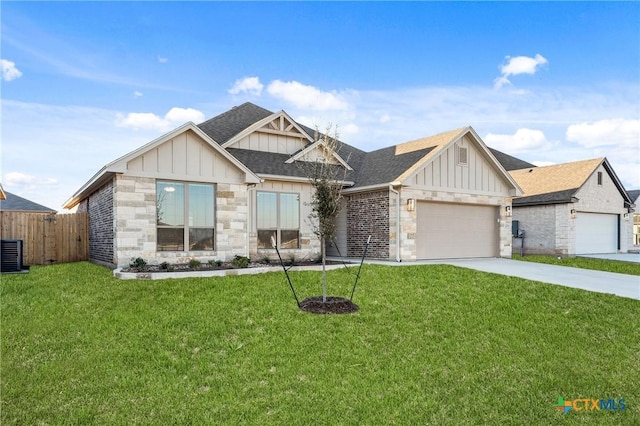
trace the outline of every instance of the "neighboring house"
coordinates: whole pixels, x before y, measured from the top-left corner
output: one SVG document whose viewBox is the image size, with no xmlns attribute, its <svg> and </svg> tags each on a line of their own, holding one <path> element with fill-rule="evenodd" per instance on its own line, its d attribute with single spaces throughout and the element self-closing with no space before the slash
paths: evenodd
<svg viewBox="0 0 640 426">
<path fill-rule="evenodd" d="M 13 211 L 34 213 L 55 214 L 56 210 L 46 207 L 14 194 L 7 191 L 1 190 L 2 194 L 0 197 L 0 211 Z"/>
<path fill-rule="evenodd" d="M 633 221 L 633 239 L 632 244 L 636 246 L 640 246 L 640 213 L 638 210 L 640 209 L 639 205 L 640 201 L 640 190 L 631 190 L 627 192 L 633 205 L 631 206 Z"/>
<path fill-rule="evenodd" d="M 1 182 L 0 185 L 0 200 L 4 200 L 6 199 L 6 195 L 3 188 Z"/>
<path fill-rule="evenodd" d="M 337 221 L 337 239 L 328 252 L 348 256 L 360 256 L 371 234 L 370 258 L 409 260 L 456 257 L 509 257 L 511 253 L 511 198 L 522 194 L 517 184 L 472 128 L 465 128 L 393 146 L 368 153 L 339 141 L 335 153 L 315 139 L 313 130 L 297 123 L 284 110 L 274 113 L 250 103 L 245 103 L 198 125 L 188 123 L 105 166 L 67 201 L 64 207 L 88 212 L 90 227 L 90 259 L 111 266 L 125 266 L 136 256 L 152 263 L 198 260 L 229 260 L 237 255 L 261 258 L 274 256 L 273 238 L 286 257 L 299 259 L 317 257 L 320 251 L 319 242 L 308 219 L 313 190 L 299 162 L 321 160 L 344 169 L 344 206 Z"/>
<path fill-rule="evenodd" d="M 627 252 L 631 246 L 632 230 L 629 210 L 632 203 L 626 191 L 606 158 L 587 160 L 541 167 L 531 167 L 510 171 L 511 175 L 524 192 L 523 196 L 513 200 L 513 221 L 517 220 L 519 228 L 525 230 L 524 239 L 514 240 L 514 252 L 519 252 L 520 246 L 524 241 L 524 254 L 550 254 L 571 256 L 585 254 Z"/>
</svg>

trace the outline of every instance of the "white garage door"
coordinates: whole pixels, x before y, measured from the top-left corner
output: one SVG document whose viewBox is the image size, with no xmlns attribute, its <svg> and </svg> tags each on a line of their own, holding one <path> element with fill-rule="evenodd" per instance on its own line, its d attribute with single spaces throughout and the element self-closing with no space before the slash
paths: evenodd
<svg viewBox="0 0 640 426">
<path fill-rule="evenodd" d="M 576 254 L 615 253 L 618 247 L 618 215 L 612 214 L 602 214 L 578 212 L 576 218 Z"/>
<path fill-rule="evenodd" d="M 483 206 L 447 203 L 417 202 L 417 230 L 416 239 L 418 259 L 470 258 L 471 257 L 495 257 L 499 255 L 498 246 L 498 208 L 494 206 Z"/>
</svg>

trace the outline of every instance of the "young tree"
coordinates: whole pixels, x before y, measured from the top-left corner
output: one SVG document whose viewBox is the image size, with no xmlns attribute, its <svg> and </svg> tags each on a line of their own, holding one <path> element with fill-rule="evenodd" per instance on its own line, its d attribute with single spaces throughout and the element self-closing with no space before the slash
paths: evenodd
<svg viewBox="0 0 640 426">
<path fill-rule="evenodd" d="M 313 153 L 314 157 L 301 159 L 298 164 L 309 180 L 314 189 L 311 201 L 311 212 L 309 216 L 311 226 L 320 240 L 322 264 L 322 291 L 323 303 L 327 300 L 326 277 L 326 242 L 333 240 L 335 233 L 335 220 L 341 209 L 342 192 L 347 171 L 345 167 L 334 160 L 333 154 L 338 148 L 338 130 L 332 131 L 332 126 L 328 125 L 325 133 L 320 133 L 316 127 L 314 138 L 318 150 Z"/>
</svg>

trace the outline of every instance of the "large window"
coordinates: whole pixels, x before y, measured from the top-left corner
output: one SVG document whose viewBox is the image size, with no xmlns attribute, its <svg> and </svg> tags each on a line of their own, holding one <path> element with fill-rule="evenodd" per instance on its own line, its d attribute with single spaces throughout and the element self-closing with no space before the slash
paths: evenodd
<svg viewBox="0 0 640 426">
<path fill-rule="evenodd" d="M 299 194 L 264 192 L 257 192 L 257 220 L 258 248 L 274 248 L 272 240 L 276 242 L 281 249 L 294 248 L 299 248 L 300 244 L 299 231 L 300 199 Z"/>
<path fill-rule="evenodd" d="M 214 251 L 215 197 L 215 187 L 210 184 L 204 184 L 158 181 L 156 191 L 157 197 L 156 201 L 157 209 L 157 251 Z"/>
</svg>

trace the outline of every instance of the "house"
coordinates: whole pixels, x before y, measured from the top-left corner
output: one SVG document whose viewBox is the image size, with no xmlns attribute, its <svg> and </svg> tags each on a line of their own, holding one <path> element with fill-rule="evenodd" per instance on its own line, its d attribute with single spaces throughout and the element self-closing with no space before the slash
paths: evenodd
<svg viewBox="0 0 640 426">
<path fill-rule="evenodd" d="M 632 244 L 635 246 L 640 246 L 640 212 L 638 212 L 638 208 L 640 201 L 640 190 L 629 190 L 628 194 L 632 204 L 630 212 L 632 213 L 633 219 L 633 237 Z"/>
<path fill-rule="evenodd" d="M 513 244 L 514 251 L 519 251 L 520 244 L 524 244 L 524 254 L 550 254 L 571 256 L 585 254 L 627 252 L 631 245 L 632 231 L 629 213 L 632 201 L 606 158 L 591 159 L 542 167 L 528 167 L 508 172 L 522 189 L 525 194 L 513 200 L 513 219 L 524 233 L 524 238 Z"/>
<path fill-rule="evenodd" d="M 7 191 L 1 190 L 2 194 L 0 196 L 0 211 L 6 211 L 25 212 L 32 213 L 55 214 L 56 210 L 44 206 L 19 196 Z"/>
<path fill-rule="evenodd" d="M 313 189 L 300 163 L 320 160 L 343 170 L 343 208 L 337 220 L 337 237 L 328 249 L 330 253 L 359 257 L 370 235 L 369 257 L 396 261 L 453 257 L 490 257 L 511 255 L 511 198 L 523 194 L 515 181 L 471 127 L 464 128 L 368 152 L 341 142 L 331 151 L 313 130 L 296 122 L 284 111 L 272 112 L 251 103 L 245 103 L 198 125 L 188 123 L 106 165 L 74 194 L 63 206 L 89 212 L 90 259 L 109 266 L 124 266 L 138 256 L 152 263 L 221 259 L 228 260 L 238 255 L 260 258 L 275 256 L 273 240 L 285 255 L 299 259 L 317 257 L 321 246 L 308 220 Z"/>
<path fill-rule="evenodd" d="M 6 195 L 1 183 L 0 184 L 0 200 L 4 200 L 6 199 Z"/>
</svg>

